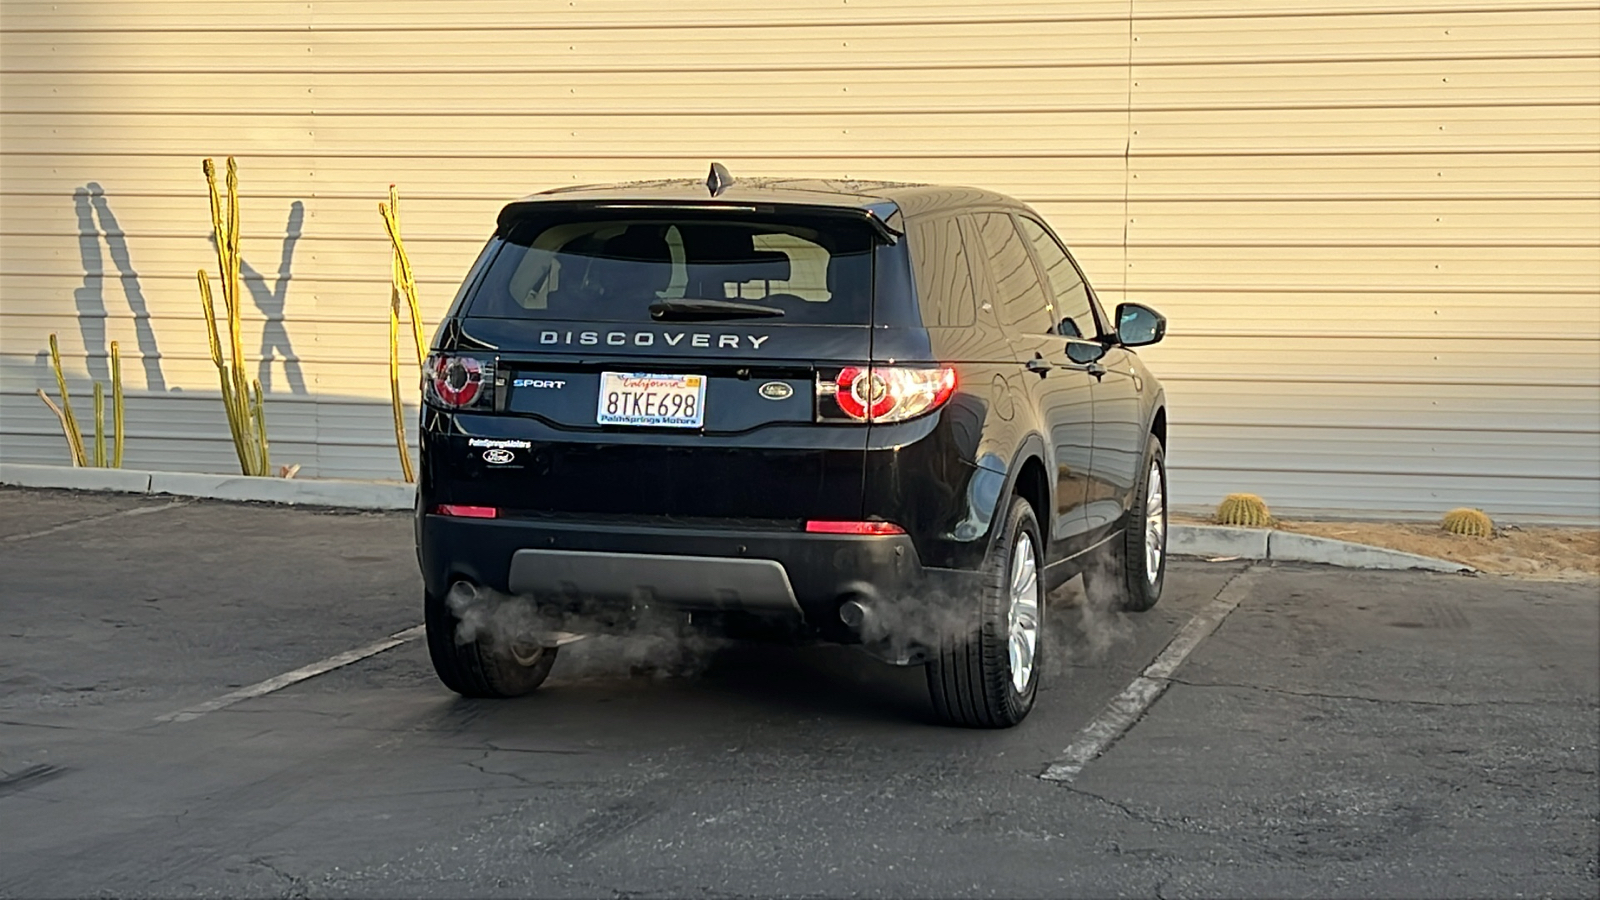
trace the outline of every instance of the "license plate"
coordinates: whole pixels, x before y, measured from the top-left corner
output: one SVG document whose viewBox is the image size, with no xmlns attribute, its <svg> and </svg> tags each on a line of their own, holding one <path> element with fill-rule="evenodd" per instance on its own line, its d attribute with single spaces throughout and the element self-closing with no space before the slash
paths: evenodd
<svg viewBox="0 0 1600 900">
<path fill-rule="evenodd" d="M 602 372 L 597 411 L 597 424 L 616 425 L 695 428 L 703 426 L 706 376 Z"/>
</svg>

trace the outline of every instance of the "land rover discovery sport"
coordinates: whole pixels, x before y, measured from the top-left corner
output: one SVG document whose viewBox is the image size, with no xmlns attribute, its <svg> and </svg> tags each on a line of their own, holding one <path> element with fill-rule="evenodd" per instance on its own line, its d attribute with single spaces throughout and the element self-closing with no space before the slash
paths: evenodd
<svg viewBox="0 0 1600 900">
<path fill-rule="evenodd" d="M 627 625 L 645 611 L 734 632 L 856 644 L 894 664 L 924 664 L 935 714 L 951 724 L 997 728 L 1017 724 L 1032 708 L 1040 680 L 1046 592 L 1081 572 L 1130 611 L 1148 609 L 1162 593 L 1166 544 L 1164 391 L 1132 349 L 1162 339 L 1166 321 L 1153 309 L 1125 302 L 1108 319 L 1067 248 L 1032 209 L 998 193 L 968 188 L 861 182 L 733 179 L 718 165 L 710 178 L 551 190 L 508 204 L 438 331 L 425 368 L 417 531 L 430 654 L 442 682 L 465 696 L 513 696 L 535 689 L 549 673 L 563 635 Z M 516 630 L 464 627 L 461 597 L 495 596 L 519 609 Z"/>
</svg>

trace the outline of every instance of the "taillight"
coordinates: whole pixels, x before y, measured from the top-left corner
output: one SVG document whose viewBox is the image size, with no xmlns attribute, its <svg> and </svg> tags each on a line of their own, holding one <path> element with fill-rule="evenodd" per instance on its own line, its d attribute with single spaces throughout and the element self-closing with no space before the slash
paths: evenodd
<svg viewBox="0 0 1600 900">
<path fill-rule="evenodd" d="M 427 358 L 424 368 L 424 388 L 429 400 L 448 408 L 459 408 L 487 405 L 490 401 L 493 379 L 493 365 L 471 357 L 445 353 L 434 353 Z"/>
<path fill-rule="evenodd" d="M 869 535 L 890 535 L 905 534 L 905 529 L 896 524 L 882 521 L 828 521 L 810 520 L 805 522 L 805 531 L 811 533 Z"/>
<path fill-rule="evenodd" d="M 824 420 L 888 423 L 904 421 L 937 409 L 949 400 L 958 385 L 955 369 L 949 366 L 925 368 L 876 366 L 851 366 L 843 368 L 834 378 L 818 377 L 819 419 Z"/>
<path fill-rule="evenodd" d="M 448 504 L 440 504 L 435 507 L 434 512 L 439 515 L 454 517 L 479 518 L 493 519 L 498 517 L 498 509 L 494 507 Z"/>
</svg>

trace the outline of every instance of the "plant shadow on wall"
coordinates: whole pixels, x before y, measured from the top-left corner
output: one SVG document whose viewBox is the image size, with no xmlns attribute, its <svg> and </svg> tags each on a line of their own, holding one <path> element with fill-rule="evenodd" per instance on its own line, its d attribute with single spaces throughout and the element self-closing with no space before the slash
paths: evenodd
<svg viewBox="0 0 1600 900">
<path fill-rule="evenodd" d="M 89 382 L 114 382 L 120 399 L 120 380 L 111 377 L 110 366 L 116 341 L 109 341 L 107 279 L 116 278 L 128 305 L 147 393 L 182 392 L 182 388 L 168 385 L 162 367 L 162 356 L 139 273 L 134 267 L 128 237 L 111 208 L 107 192 L 100 183 L 91 181 L 73 191 L 79 255 L 84 274 L 82 284 L 73 291 L 74 308 L 82 342 L 86 372 Z M 307 389 L 302 369 L 290 337 L 284 313 L 296 246 L 303 233 L 305 206 L 299 199 L 290 203 L 275 280 L 269 285 L 266 277 L 240 258 L 238 262 L 240 280 L 263 319 L 257 378 L 266 392 L 271 390 L 273 363 L 281 361 L 290 393 L 305 396 Z M 57 378 L 51 352 L 42 349 L 34 356 L 37 383 L 55 385 L 60 393 L 66 390 L 65 378 Z M 65 423 L 69 452 L 76 464 L 83 465 L 83 449 L 75 445 Z M 207 238 L 214 252 L 217 242 L 215 229 Z M 119 448 L 123 438 L 119 420 L 115 435 Z M 109 256 L 115 273 L 108 273 L 105 260 Z"/>
<path fill-rule="evenodd" d="M 73 191 L 78 224 L 78 241 L 81 261 L 85 273 L 83 285 L 74 291 L 74 299 L 91 381 L 108 380 L 107 309 L 104 297 L 106 274 L 101 248 L 101 236 L 117 272 L 133 318 L 137 341 L 148 390 L 165 392 L 166 384 L 160 365 L 160 354 L 138 274 L 133 268 L 126 236 L 110 208 L 103 187 L 95 181 Z"/>
<path fill-rule="evenodd" d="M 131 314 L 148 391 L 167 392 L 159 347 L 138 272 L 133 267 L 127 237 L 111 208 L 103 186 L 95 181 L 73 191 L 78 224 L 78 244 L 85 281 L 73 294 L 90 379 L 104 381 L 109 378 L 105 254 L 112 259 Z M 303 234 L 305 211 L 303 202 L 295 199 L 290 206 L 275 280 L 269 288 L 266 277 L 242 259 L 240 264 L 242 280 L 263 320 L 258 376 L 267 392 L 271 390 L 273 361 L 281 360 L 291 393 L 307 394 L 303 372 L 287 328 L 284 312 L 296 245 Z M 42 351 L 37 357 L 42 367 L 47 361 L 48 355 Z M 207 237 L 215 251 L 215 236 Z"/>
<path fill-rule="evenodd" d="M 290 206 L 276 279 L 269 290 L 265 278 L 245 261 L 239 260 L 244 286 L 249 290 L 254 304 L 263 317 L 262 337 L 258 377 L 265 391 L 272 391 L 271 372 L 272 364 L 280 352 L 291 393 L 305 395 L 307 391 L 302 371 L 288 334 L 284 310 L 287 290 L 291 279 L 292 261 L 295 247 L 302 234 L 304 218 L 304 204 L 296 199 Z"/>
</svg>

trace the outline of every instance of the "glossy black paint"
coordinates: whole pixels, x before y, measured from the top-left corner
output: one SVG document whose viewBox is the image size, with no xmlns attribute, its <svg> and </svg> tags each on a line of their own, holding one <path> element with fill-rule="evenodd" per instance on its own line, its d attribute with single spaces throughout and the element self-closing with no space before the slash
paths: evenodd
<svg viewBox="0 0 1600 900">
<path fill-rule="evenodd" d="M 1034 503 L 1045 535 L 1048 581 L 1064 582 L 1123 527 L 1147 439 L 1165 402 L 1161 388 L 1094 300 L 1099 333 L 1082 337 L 1007 332 L 996 319 L 993 277 L 966 224 L 939 226 L 982 211 L 1037 215 L 1005 196 L 968 188 L 740 180 L 711 202 L 700 184 L 675 182 L 537 195 L 507 206 L 501 228 L 534 206 L 609 204 L 746 208 L 803 205 L 871 219 L 886 237 L 874 258 L 874 321 L 857 326 L 783 325 L 772 319 L 626 325 L 474 318 L 461 313 L 497 244 L 492 238 L 436 335 L 434 350 L 468 352 L 494 365 L 493 404 L 469 411 L 423 409 L 418 522 L 419 558 L 431 590 L 460 577 L 503 589 L 511 553 L 526 546 L 779 559 L 790 572 L 811 632 L 830 640 L 853 640 L 836 615 L 840 600 L 865 593 L 903 601 L 931 591 L 959 593 L 990 550 L 994 521 L 1014 493 Z M 956 368 L 958 390 L 940 410 L 909 422 L 870 425 L 818 423 L 812 415 L 816 381 L 846 364 L 942 364 Z M 704 429 L 627 429 L 593 424 L 599 373 L 606 371 L 700 374 L 708 378 Z M 896 538 L 805 534 L 805 520 L 890 521 L 908 532 Z M 496 520 L 453 519 L 430 514 L 441 502 L 500 508 Z M 525 442 L 488 458 L 477 440 Z M 779 402 L 759 392 L 774 381 L 793 391 Z M 964 263 L 946 266 L 952 243 L 965 239 Z"/>
</svg>

